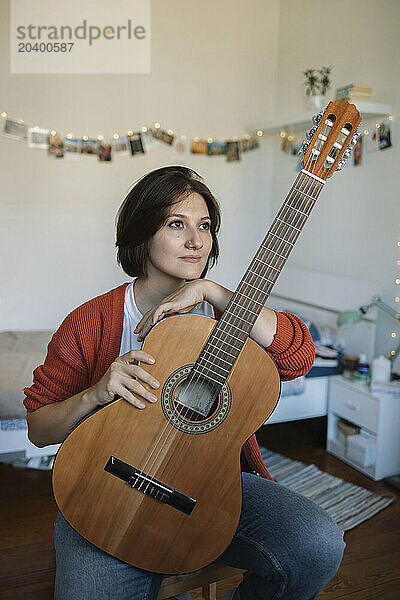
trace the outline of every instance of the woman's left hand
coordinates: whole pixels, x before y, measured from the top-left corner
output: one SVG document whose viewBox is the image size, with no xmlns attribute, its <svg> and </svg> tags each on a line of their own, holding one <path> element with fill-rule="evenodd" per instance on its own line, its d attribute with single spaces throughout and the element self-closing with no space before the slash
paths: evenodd
<svg viewBox="0 0 400 600">
<path fill-rule="evenodd" d="M 137 341 L 141 341 L 155 324 L 167 315 L 178 313 L 187 313 L 195 306 L 206 298 L 206 280 L 202 279 L 196 279 L 188 282 L 166 297 L 159 303 L 144 315 L 137 325 L 133 333 L 138 333 Z"/>
</svg>

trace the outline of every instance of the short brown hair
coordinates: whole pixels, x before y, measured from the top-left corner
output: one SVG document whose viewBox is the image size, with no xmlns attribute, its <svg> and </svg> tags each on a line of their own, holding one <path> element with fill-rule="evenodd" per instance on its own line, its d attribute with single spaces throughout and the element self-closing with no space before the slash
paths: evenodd
<svg viewBox="0 0 400 600">
<path fill-rule="evenodd" d="M 217 236 L 220 226 L 221 216 L 219 204 L 199 174 L 189 167 L 179 166 L 169 166 L 154 170 L 139 179 L 127 195 L 117 213 L 117 230 L 116 234 L 117 262 L 130 277 L 141 277 L 147 275 L 147 260 L 149 256 L 148 246 L 150 238 L 160 229 L 167 219 L 169 212 L 169 207 L 185 198 L 189 194 L 196 192 L 202 196 L 207 205 L 211 221 L 210 229 L 212 237 L 212 247 L 205 267 L 199 278 L 204 278 L 208 270 L 217 262 L 219 251 Z"/>
</svg>

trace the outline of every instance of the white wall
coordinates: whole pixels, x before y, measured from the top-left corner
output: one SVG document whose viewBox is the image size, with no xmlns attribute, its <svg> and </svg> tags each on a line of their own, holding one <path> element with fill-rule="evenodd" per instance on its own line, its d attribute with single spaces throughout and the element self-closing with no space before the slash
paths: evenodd
<svg viewBox="0 0 400 600">
<path fill-rule="evenodd" d="M 11 75 L 9 71 L 9 2 L 0 0 L 2 16 L 0 28 L 1 109 L 32 124 L 80 135 L 110 135 L 159 121 L 165 127 L 190 136 L 239 136 L 245 133 L 250 123 L 263 122 L 266 114 L 274 112 L 278 33 L 278 4 L 272 0 L 250 0 L 244 4 L 227 0 L 185 0 L 152 0 L 152 71 L 150 75 Z M 0 136 L 1 202 L 0 234 L 1 272 L 0 307 L 0 329 L 35 329 L 56 327 L 65 315 L 80 303 L 129 279 L 116 264 L 114 244 L 115 236 L 114 220 L 118 208 L 132 183 L 146 172 L 164 165 L 176 163 L 176 158 L 169 148 L 157 142 L 145 157 L 118 157 L 110 164 L 98 163 L 96 157 L 86 156 L 75 162 L 50 158 L 44 150 L 30 149 L 22 143 Z M 271 180 L 271 163 L 267 144 L 259 150 L 247 153 L 240 163 L 227 163 L 223 157 L 190 156 L 190 165 L 202 175 L 221 203 L 223 214 L 220 263 L 209 276 L 227 286 L 235 287 L 271 220 L 268 188 Z"/>
</svg>

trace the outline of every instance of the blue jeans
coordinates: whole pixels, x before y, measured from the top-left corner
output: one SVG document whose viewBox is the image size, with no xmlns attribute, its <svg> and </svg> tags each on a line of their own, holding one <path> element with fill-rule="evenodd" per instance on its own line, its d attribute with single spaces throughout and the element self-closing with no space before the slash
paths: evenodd
<svg viewBox="0 0 400 600">
<path fill-rule="evenodd" d="M 341 562 L 345 546 L 342 532 L 324 509 L 311 500 L 276 483 L 245 471 L 242 475 L 243 489 L 243 503 L 241 516 L 236 533 L 230 544 L 215 562 L 251 570 L 252 574 L 239 585 L 240 600 L 313 600 L 336 574 Z M 164 576 L 130 566 L 109 555 L 88 542 L 72 529 L 60 513 L 55 522 L 56 575 L 54 600 L 156 600 Z"/>
</svg>

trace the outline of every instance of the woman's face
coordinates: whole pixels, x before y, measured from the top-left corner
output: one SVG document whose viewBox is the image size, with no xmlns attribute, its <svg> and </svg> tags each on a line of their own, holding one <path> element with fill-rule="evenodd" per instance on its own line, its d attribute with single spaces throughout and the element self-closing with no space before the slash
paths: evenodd
<svg viewBox="0 0 400 600">
<path fill-rule="evenodd" d="M 155 269 L 176 278 L 190 280 L 199 278 L 204 269 L 212 247 L 211 222 L 207 205 L 202 196 L 195 191 L 181 201 L 170 206 L 169 215 L 164 224 L 149 241 L 149 259 L 148 270 L 149 274 Z"/>
</svg>

